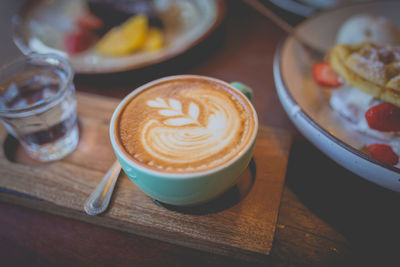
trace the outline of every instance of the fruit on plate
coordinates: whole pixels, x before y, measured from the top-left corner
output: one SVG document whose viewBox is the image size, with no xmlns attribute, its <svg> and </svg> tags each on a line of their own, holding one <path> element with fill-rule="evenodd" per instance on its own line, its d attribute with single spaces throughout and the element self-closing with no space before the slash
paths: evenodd
<svg viewBox="0 0 400 267">
<path fill-rule="evenodd" d="M 138 49 L 145 43 L 147 35 L 148 29 L 148 18 L 144 15 L 140 14 L 132 17 L 120 26 L 112 29 L 103 36 L 96 45 L 95 50 L 100 54 L 108 56 L 120 56 L 128 54 Z"/>
<path fill-rule="evenodd" d="M 153 5 L 153 1 L 145 0 L 88 0 L 88 9 L 90 13 L 101 19 L 105 26 L 97 30 L 98 34 L 103 35 L 113 28 L 120 25 L 133 16 L 139 14 L 145 14 L 149 21 L 149 26 L 161 29 L 163 28 L 163 24 L 155 10 Z"/>
<path fill-rule="evenodd" d="M 329 103 L 332 109 L 347 121 L 343 126 L 354 130 L 368 137 L 365 142 L 375 144 L 362 147 L 361 150 L 372 158 L 400 168 L 400 163 L 398 159 L 400 154 L 400 35 L 400 31 L 395 24 L 382 17 L 377 17 L 366 14 L 359 14 L 349 18 L 339 29 L 337 35 L 337 42 L 326 54 L 323 62 L 316 63 L 311 70 L 315 82 L 322 87 L 336 90 L 324 90 L 329 98 Z M 376 141 L 371 142 L 370 138 Z"/>
<path fill-rule="evenodd" d="M 364 153 L 365 153 L 372 158 L 391 166 L 395 165 L 399 162 L 399 158 L 394 152 L 390 146 L 385 144 L 372 144 L 367 146 L 363 148 Z"/>
<path fill-rule="evenodd" d="M 400 108 L 392 104 L 385 102 L 383 102 L 374 106 L 367 110 L 365 114 L 366 120 L 370 128 L 380 131 L 385 132 L 400 132 Z"/>
<path fill-rule="evenodd" d="M 75 30 L 64 35 L 64 49 L 70 54 L 77 54 L 85 51 L 92 47 L 98 54 L 110 57 L 127 55 L 136 51 L 156 51 L 162 48 L 164 44 L 163 25 L 160 19 L 157 15 L 151 1 L 143 0 L 123 0 L 119 1 L 107 0 L 88 0 L 88 10 L 79 15 L 75 22 Z"/>
<path fill-rule="evenodd" d="M 387 45 L 382 46 L 367 42 L 352 44 L 336 44 L 328 53 L 325 58 L 326 62 L 317 62 L 312 69 L 314 81 L 322 87 L 336 88 L 328 92 L 330 105 L 333 110 L 348 120 L 353 129 L 376 139 L 386 144 L 371 148 L 369 153 L 371 157 L 392 165 L 399 164 L 398 160 L 386 160 L 394 157 L 386 155 L 399 153 L 398 149 L 392 150 L 392 147 L 400 147 L 400 47 Z M 377 156 L 384 153 L 385 157 Z M 387 152 L 375 152 L 375 150 Z M 387 147 L 392 151 L 390 154 Z"/>
<path fill-rule="evenodd" d="M 64 49 L 70 54 L 76 54 L 82 52 L 86 50 L 94 44 L 98 38 L 92 32 L 83 30 L 77 30 L 79 31 L 71 32 L 69 33 L 64 36 Z"/>
<path fill-rule="evenodd" d="M 163 46 L 164 41 L 163 38 L 163 34 L 161 30 L 157 28 L 153 27 L 149 29 L 146 39 L 142 47 L 143 50 L 148 51 L 156 51 L 162 48 Z"/>
<path fill-rule="evenodd" d="M 316 82 L 320 85 L 325 87 L 334 88 L 335 88 L 341 85 L 342 83 L 339 76 L 335 72 L 329 64 L 330 63 L 324 62 L 318 62 L 313 66 L 312 71 L 313 77 Z"/>
<path fill-rule="evenodd" d="M 77 25 L 79 29 L 84 30 L 88 30 L 88 31 L 101 29 L 104 25 L 104 23 L 102 19 L 98 17 L 91 13 L 84 13 L 79 16 L 76 22 Z"/>
</svg>

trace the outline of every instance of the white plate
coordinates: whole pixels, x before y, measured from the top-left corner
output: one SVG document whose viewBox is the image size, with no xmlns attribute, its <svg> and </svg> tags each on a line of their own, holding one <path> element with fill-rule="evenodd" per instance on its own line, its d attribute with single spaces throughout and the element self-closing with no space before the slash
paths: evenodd
<svg viewBox="0 0 400 267">
<path fill-rule="evenodd" d="M 62 39 L 65 33 L 74 29 L 74 22 L 76 17 L 86 6 L 84 0 L 59 0 L 55 1 L 37 0 L 29 0 L 21 9 L 18 15 L 14 16 L 14 41 L 19 49 L 25 54 L 33 52 L 42 53 L 56 53 L 69 59 L 77 73 L 109 73 L 135 69 L 147 66 L 164 61 L 184 52 L 205 38 L 221 22 L 225 9 L 224 0 L 154 0 L 156 11 L 159 15 L 164 25 L 165 44 L 162 50 L 155 52 L 137 52 L 123 57 L 104 57 L 91 50 L 72 56 L 63 51 L 62 44 Z"/>
<path fill-rule="evenodd" d="M 330 108 L 327 98 L 313 80 L 311 74 L 311 69 L 315 61 L 311 56 L 308 50 L 298 43 L 293 36 L 289 36 L 276 52 L 274 63 L 274 78 L 279 98 L 285 110 L 300 132 L 323 152 L 339 164 L 362 177 L 383 187 L 400 192 L 400 168 L 389 166 L 372 159 L 361 153 L 359 149 L 365 145 L 376 143 L 376 141 L 351 129 L 349 123 Z M 345 20 L 354 14 L 365 13 L 384 16 L 400 27 L 400 18 L 399 14 L 400 6 L 399 1 L 384 2 L 380 2 L 359 4 L 335 9 L 318 14 L 300 24 L 296 29 L 297 33 L 314 46 L 321 50 L 326 51 L 333 46 L 338 29 Z"/>
<path fill-rule="evenodd" d="M 350 4 L 354 2 L 368 1 L 370 0 L 268 0 L 277 6 L 285 10 L 304 17 L 307 17 L 318 11 L 320 9 L 326 9 L 342 5 Z"/>
</svg>

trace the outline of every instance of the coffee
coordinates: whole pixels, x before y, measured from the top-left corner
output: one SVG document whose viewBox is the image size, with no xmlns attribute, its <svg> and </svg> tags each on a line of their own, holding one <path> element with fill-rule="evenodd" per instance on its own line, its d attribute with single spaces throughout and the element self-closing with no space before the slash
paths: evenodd
<svg viewBox="0 0 400 267">
<path fill-rule="evenodd" d="M 133 161 L 148 168 L 165 172 L 179 173 L 184 172 L 200 172 L 209 170 L 235 159 L 251 140 L 255 127 L 255 122 L 253 110 L 245 97 L 224 83 L 195 77 L 187 77 L 170 80 L 166 80 L 153 84 L 134 95 L 125 104 L 120 111 L 116 124 L 117 137 L 125 152 Z"/>
</svg>

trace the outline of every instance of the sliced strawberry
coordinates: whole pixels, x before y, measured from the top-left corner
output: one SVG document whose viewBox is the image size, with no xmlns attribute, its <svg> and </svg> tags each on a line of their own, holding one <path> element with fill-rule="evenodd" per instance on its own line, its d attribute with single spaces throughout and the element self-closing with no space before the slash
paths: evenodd
<svg viewBox="0 0 400 267">
<path fill-rule="evenodd" d="M 393 166 L 397 164 L 399 160 L 399 159 L 398 155 L 396 155 L 390 146 L 385 144 L 372 144 L 363 148 L 364 151 L 372 158 L 382 162 L 391 166 Z"/>
<path fill-rule="evenodd" d="M 327 62 L 318 62 L 313 66 L 312 71 L 313 77 L 314 79 L 319 85 L 334 88 L 339 86 L 342 84 L 339 75 L 335 73 L 333 69 L 331 67 Z"/>
<path fill-rule="evenodd" d="M 64 36 L 64 47 L 67 52 L 71 54 L 73 54 L 85 51 L 87 49 L 92 45 L 93 45 L 97 38 L 94 34 L 88 31 L 84 31 L 80 30 L 78 31 L 69 33 Z"/>
<path fill-rule="evenodd" d="M 80 15 L 76 21 L 77 26 L 81 29 L 86 30 L 97 30 L 103 27 L 104 25 L 103 20 L 100 18 L 91 13 L 85 13 L 81 15 Z"/>
<path fill-rule="evenodd" d="M 384 132 L 396 132 L 400 131 L 400 108 L 392 104 L 385 102 L 374 106 L 367 110 L 365 117 L 370 128 L 373 129 Z"/>
</svg>

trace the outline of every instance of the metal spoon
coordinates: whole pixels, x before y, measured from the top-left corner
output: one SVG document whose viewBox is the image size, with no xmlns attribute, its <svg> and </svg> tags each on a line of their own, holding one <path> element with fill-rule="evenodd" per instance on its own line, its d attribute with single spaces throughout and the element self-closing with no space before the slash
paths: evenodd
<svg viewBox="0 0 400 267">
<path fill-rule="evenodd" d="M 109 204 L 116 182 L 121 170 L 121 166 L 117 160 L 108 171 L 101 182 L 96 188 L 85 202 L 84 207 L 85 212 L 89 215 L 98 215 L 106 210 Z"/>
</svg>

